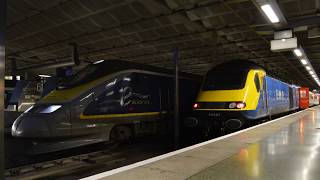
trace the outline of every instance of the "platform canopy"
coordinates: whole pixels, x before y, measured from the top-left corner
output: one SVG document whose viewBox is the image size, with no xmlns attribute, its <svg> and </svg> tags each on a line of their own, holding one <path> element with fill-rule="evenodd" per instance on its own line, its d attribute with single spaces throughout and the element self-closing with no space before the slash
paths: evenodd
<svg viewBox="0 0 320 180">
<path fill-rule="evenodd" d="M 276 1 L 286 21 L 281 27 L 277 27 L 266 19 L 256 0 L 135 0 L 16 0 L 9 0 L 8 4 L 6 68 L 7 72 L 11 72 L 10 61 L 15 60 L 18 69 L 30 67 L 41 64 L 71 61 L 71 48 L 70 44 L 75 43 L 79 46 L 79 54 L 82 62 L 91 62 L 101 59 L 113 59 L 117 58 L 169 68 L 173 66 L 167 55 L 176 47 L 180 49 L 180 62 L 182 71 L 198 74 L 204 74 L 211 66 L 221 62 L 233 59 L 250 59 L 265 67 L 272 75 L 285 81 L 315 88 L 316 84 L 300 62 L 291 51 L 275 53 L 270 51 L 270 42 L 273 38 L 273 32 L 278 29 L 288 28 L 293 30 L 309 59 L 316 73 L 320 73 L 320 38 L 308 38 L 308 31 L 317 32 L 313 29 L 320 25 L 319 10 L 319 0 L 280 0 Z"/>
</svg>

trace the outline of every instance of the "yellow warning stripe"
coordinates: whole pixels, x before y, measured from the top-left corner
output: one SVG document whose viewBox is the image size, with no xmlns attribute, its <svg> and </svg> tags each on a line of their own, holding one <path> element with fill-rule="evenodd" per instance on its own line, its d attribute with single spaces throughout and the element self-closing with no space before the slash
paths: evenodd
<svg viewBox="0 0 320 180">
<path fill-rule="evenodd" d="M 157 115 L 161 113 L 159 112 L 145 112 L 141 113 L 134 113 L 118 114 L 112 114 L 96 115 L 83 115 L 83 113 L 80 114 L 80 119 L 101 119 L 110 118 L 127 117 L 144 116 Z"/>
</svg>

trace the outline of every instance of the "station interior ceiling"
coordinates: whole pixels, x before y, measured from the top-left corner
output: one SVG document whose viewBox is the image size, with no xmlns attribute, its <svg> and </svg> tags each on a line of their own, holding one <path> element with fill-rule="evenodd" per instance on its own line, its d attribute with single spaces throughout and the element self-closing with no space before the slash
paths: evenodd
<svg viewBox="0 0 320 180">
<path fill-rule="evenodd" d="M 166 68 L 173 68 L 173 63 L 170 57 L 174 48 L 178 47 L 180 55 L 180 67 L 181 71 L 202 75 L 211 67 L 219 63 L 234 59 L 249 59 L 263 66 L 271 75 L 284 81 L 302 86 L 317 87 L 315 82 L 297 58 L 291 51 L 283 52 L 270 52 L 270 42 L 273 38 L 273 32 L 278 29 L 293 29 L 294 33 L 309 59 L 316 73 L 320 73 L 320 38 L 308 38 L 308 30 L 320 25 L 320 0 L 280 0 L 276 1 L 286 19 L 286 23 L 277 26 L 269 22 L 260 9 L 255 0 L 89 0 L 7 0 L 6 64 L 6 73 L 11 71 L 11 61 L 15 59 L 18 70 L 36 65 L 72 61 L 70 44 L 75 43 L 79 46 L 79 54 L 82 64 L 77 68 L 100 59 L 120 59 L 153 65 Z"/>
</svg>

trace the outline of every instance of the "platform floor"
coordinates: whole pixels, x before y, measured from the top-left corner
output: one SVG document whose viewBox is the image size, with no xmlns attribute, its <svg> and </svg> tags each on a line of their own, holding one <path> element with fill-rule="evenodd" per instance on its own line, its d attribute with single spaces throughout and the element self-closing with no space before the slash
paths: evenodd
<svg viewBox="0 0 320 180">
<path fill-rule="evenodd" d="M 105 180 L 150 179 L 183 179 L 198 180 L 202 179 L 219 180 L 246 180 L 257 179 L 262 180 L 266 179 L 271 180 L 285 179 L 292 180 L 320 180 L 320 107 L 318 106 L 268 122 L 264 124 L 222 137 L 202 143 L 183 149 L 124 167 L 86 178 L 87 179 L 101 179 Z"/>
</svg>

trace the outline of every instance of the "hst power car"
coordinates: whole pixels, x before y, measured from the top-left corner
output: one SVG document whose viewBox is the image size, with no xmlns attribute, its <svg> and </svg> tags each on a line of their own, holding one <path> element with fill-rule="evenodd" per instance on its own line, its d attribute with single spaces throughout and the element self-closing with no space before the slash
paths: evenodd
<svg viewBox="0 0 320 180">
<path fill-rule="evenodd" d="M 19 138 L 25 138 L 32 139 L 41 151 L 40 145 L 44 142 L 54 141 L 53 145 L 44 147 L 45 150 L 50 151 L 104 141 L 115 140 L 121 140 L 147 133 L 152 133 L 163 132 L 170 129 L 170 125 L 173 119 L 172 116 L 174 97 L 173 90 L 174 85 L 172 72 L 168 70 L 121 60 L 110 60 L 106 61 L 99 61 L 89 65 L 75 75 L 39 101 L 31 108 L 23 113 L 20 117 L 16 119 L 12 127 L 12 136 Z M 188 114 L 192 109 L 192 104 L 196 96 L 200 84 L 197 77 L 186 74 L 181 74 L 180 79 L 180 107 L 181 115 Z"/>
<path fill-rule="evenodd" d="M 299 94 L 298 87 L 282 82 L 267 75 L 263 68 L 249 61 L 232 61 L 218 65 L 210 70 L 209 70 L 194 105 L 194 118 L 188 118 L 188 122 L 193 120 L 194 123 L 188 123 L 194 125 L 198 124 L 204 128 L 218 130 L 222 128 L 228 130 L 234 131 L 242 128 L 260 119 L 265 119 L 273 115 L 298 110 L 299 106 Z"/>
</svg>

